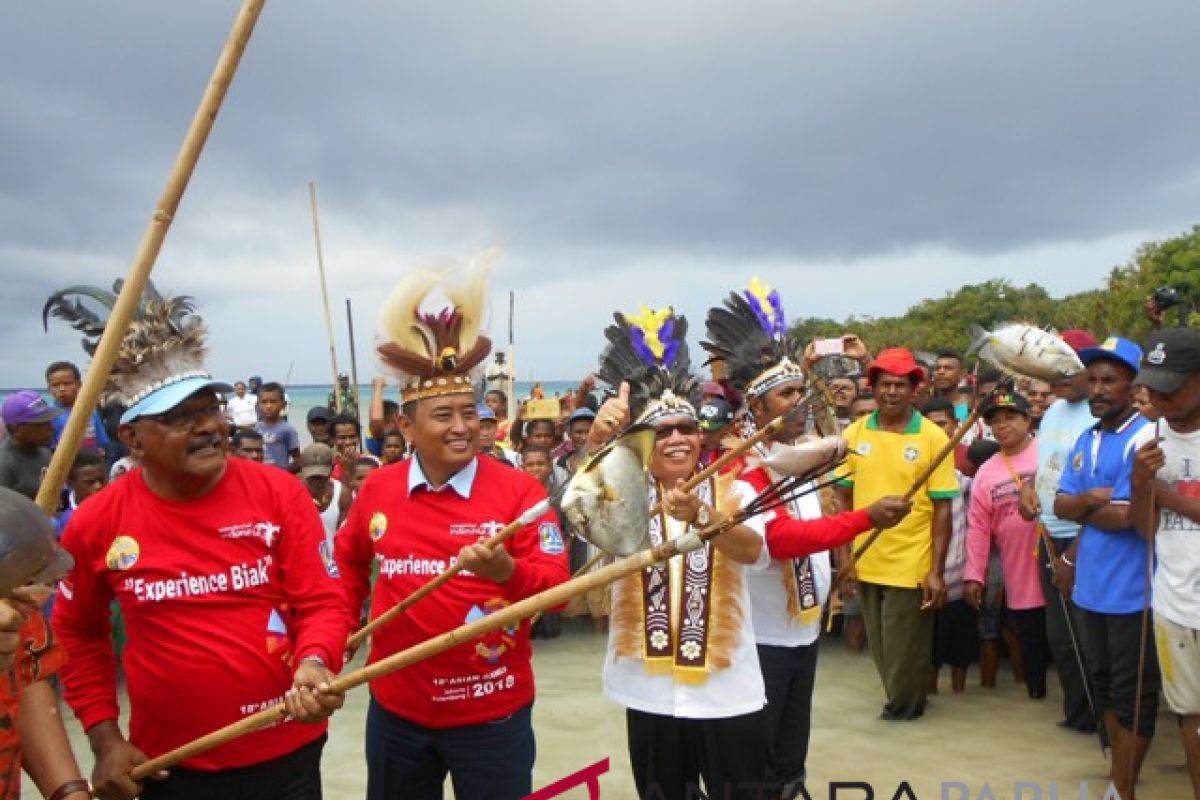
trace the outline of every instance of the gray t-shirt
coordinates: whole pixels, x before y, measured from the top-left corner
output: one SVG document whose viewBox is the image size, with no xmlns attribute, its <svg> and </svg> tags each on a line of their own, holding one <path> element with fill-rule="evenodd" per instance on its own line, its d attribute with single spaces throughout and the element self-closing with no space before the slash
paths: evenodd
<svg viewBox="0 0 1200 800">
<path fill-rule="evenodd" d="M 260 419 L 254 428 L 263 436 L 265 462 L 285 469 L 289 468 L 291 451 L 299 449 L 299 436 L 295 429 L 287 422 L 280 421 L 273 424 L 269 424 Z"/>
<path fill-rule="evenodd" d="M 46 469 L 50 463 L 52 456 L 51 450 L 46 447 L 27 448 L 18 445 L 10 434 L 0 444 L 0 486 L 4 486 L 27 496 L 31 499 L 35 499 Z"/>
</svg>

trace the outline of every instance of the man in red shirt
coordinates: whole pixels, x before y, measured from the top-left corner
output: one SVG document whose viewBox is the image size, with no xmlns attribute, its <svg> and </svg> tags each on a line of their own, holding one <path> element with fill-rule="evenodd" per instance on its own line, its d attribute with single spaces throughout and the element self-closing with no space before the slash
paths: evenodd
<svg viewBox="0 0 1200 800">
<path fill-rule="evenodd" d="M 547 497 L 535 477 L 478 454 L 480 425 L 471 372 L 486 358 L 491 343 L 477 332 L 485 281 L 469 280 L 477 292 L 446 290 L 461 303 L 435 316 L 416 310 L 433 283 L 417 272 L 399 286 L 384 308 L 407 308 L 407 317 L 385 319 L 380 358 L 401 379 L 401 429 L 415 456 L 375 471 L 364 484 L 334 542 L 349 613 L 356 617 L 369 590 L 373 563 L 379 569 L 370 607 L 377 616 L 459 561 L 465 568 L 448 583 L 373 634 L 369 664 L 567 580 L 565 544 L 554 511 L 547 512 L 492 552 L 479 543 Z M 534 688 L 528 621 L 485 636 L 372 682 L 366 737 L 369 800 L 442 798 L 446 774 L 450 774 L 457 800 L 516 800 L 530 794 L 535 748 L 531 717 Z"/>
<path fill-rule="evenodd" d="M 202 372 L 203 334 L 198 318 L 181 316 L 177 300 L 143 308 L 140 337 L 127 337 L 110 382 L 110 395 L 126 404 L 118 436 L 142 465 L 76 509 L 61 541 L 77 563 L 55 600 L 54 625 L 71 658 L 61 671 L 66 698 L 88 735 L 96 760 L 92 778 L 98 796 L 107 800 L 249 797 L 283 800 L 318 800 L 321 796 L 319 761 L 325 737 L 325 720 L 343 701 L 326 689 L 340 665 L 349 627 L 321 523 L 302 485 L 288 473 L 244 459 L 226 458 L 227 425 L 215 392 L 230 389 Z M 278 702 L 286 705 L 289 719 L 188 759 L 160 780 L 134 783 L 128 771 L 147 759 Z M 120 730 L 109 610 L 114 598 L 123 613 L 127 634 L 123 663 L 131 708 L 129 739 Z M 136 341 L 158 340 L 149 351 L 134 350 Z"/>
</svg>

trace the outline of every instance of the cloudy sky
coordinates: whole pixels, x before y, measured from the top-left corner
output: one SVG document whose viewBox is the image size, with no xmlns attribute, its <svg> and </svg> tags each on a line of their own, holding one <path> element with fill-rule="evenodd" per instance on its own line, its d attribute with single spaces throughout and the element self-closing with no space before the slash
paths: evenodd
<svg viewBox="0 0 1200 800">
<path fill-rule="evenodd" d="M 293 382 L 323 382 L 329 372 L 307 195 L 307 181 L 316 181 L 338 347 L 346 361 L 345 298 L 354 301 L 361 375 L 370 377 L 369 345 L 380 300 L 406 268 L 500 243 L 506 252 L 494 275 L 493 332 L 506 338 L 507 290 L 516 290 L 520 377 L 573 378 L 592 367 L 611 311 L 671 302 L 699 326 L 705 309 L 755 274 L 779 287 L 791 316 L 894 315 L 920 299 L 993 277 L 1039 282 L 1056 294 L 1094 287 L 1142 241 L 1176 235 L 1200 220 L 1200 51 L 1194 45 L 1200 6 L 1192 0 L 1117 2 L 1106 0 L 672 0 L 590 3 L 543 0 L 361 2 L 269 1 L 153 274 L 160 288 L 195 295 L 212 329 L 213 371 L 228 377 L 258 372 L 280 380 L 294 361 Z M 106 285 L 125 272 L 237 9 L 235 0 L 86 2 L 8 3 L 0 36 L 0 299 L 0 386 L 40 385 L 44 364 L 61 357 L 85 359 L 73 332 L 59 322 L 43 333 L 39 307 L 53 289 L 76 283 Z"/>
</svg>

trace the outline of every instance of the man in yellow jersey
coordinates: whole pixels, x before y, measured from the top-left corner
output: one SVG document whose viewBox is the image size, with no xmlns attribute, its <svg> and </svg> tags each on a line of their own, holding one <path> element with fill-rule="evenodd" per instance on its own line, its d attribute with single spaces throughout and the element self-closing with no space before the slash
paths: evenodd
<svg viewBox="0 0 1200 800">
<path fill-rule="evenodd" d="M 951 530 L 951 501 L 959 492 L 952 459 L 945 459 L 913 497 L 912 512 L 896 526 L 884 532 L 856 565 L 855 570 L 871 652 L 888 700 L 880 717 L 892 720 L 915 719 L 923 715 L 932 648 L 934 611 L 945 602 L 943 571 Z M 944 432 L 913 409 L 914 391 L 925 375 L 910 351 L 898 347 L 882 351 L 867 372 L 879 409 L 855 422 L 844 433 L 852 454 L 837 483 L 842 508 L 862 509 L 884 496 L 905 494 L 949 440 Z M 855 548 L 867 537 L 865 533 L 855 541 Z"/>
</svg>

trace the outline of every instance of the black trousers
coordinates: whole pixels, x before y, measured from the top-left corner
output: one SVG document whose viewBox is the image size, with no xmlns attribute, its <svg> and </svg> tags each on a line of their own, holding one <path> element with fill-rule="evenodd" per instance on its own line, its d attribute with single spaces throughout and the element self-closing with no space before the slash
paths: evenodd
<svg viewBox="0 0 1200 800">
<path fill-rule="evenodd" d="M 171 768 L 169 778 L 162 780 L 146 780 L 141 798 L 145 800 L 259 800 L 321 800 L 320 757 L 327 736 L 323 735 L 314 741 L 284 756 L 259 764 L 219 771 L 207 771 Z"/>
<path fill-rule="evenodd" d="M 648 713 L 627 709 L 627 729 L 630 759 L 638 798 L 642 800 L 695 800 L 700 796 L 711 800 L 761 800 L 769 794 L 765 711 L 721 719 L 686 719 Z M 705 793 L 700 795 L 701 778 Z"/>
<path fill-rule="evenodd" d="M 1080 669 L 1080 660 L 1087 664 L 1080 635 L 1083 623 L 1081 610 L 1063 596 L 1051 583 L 1052 572 L 1045 567 L 1047 556 L 1044 543 L 1039 542 L 1039 557 L 1042 565 L 1039 571 L 1046 605 L 1046 636 L 1063 694 L 1063 714 L 1066 725 L 1077 730 L 1091 730 L 1096 724 L 1087 700 L 1088 675 Z M 1070 545 L 1071 539 L 1056 539 L 1055 545 L 1059 553 L 1065 552 Z M 1071 635 L 1072 628 L 1080 651 L 1077 657 Z"/>
<path fill-rule="evenodd" d="M 1132 731 L 1137 691 L 1138 667 L 1141 653 L 1140 642 L 1143 614 L 1139 612 L 1124 614 L 1104 614 L 1081 609 L 1083 617 L 1082 638 L 1095 691 L 1094 698 L 1098 714 L 1102 717 L 1107 709 L 1111 709 L 1121 726 Z M 1137 734 L 1148 739 L 1154 735 L 1161 680 L 1152 628 L 1146 638 L 1144 674 Z"/>
<path fill-rule="evenodd" d="M 818 660 L 819 640 L 809 645 L 790 647 L 758 644 L 757 648 L 767 696 L 767 734 L 770 776 L 780 784 L 803 782 L 806 776 L 806 759 L 810 741 L 812 702 Z"/>
<path fill-rule="evenodd" d="M 1039 698 L 1045 697 L 1048 651 L 1045 620 L 1045 607 L 1017 610 L 1007 609 L 1010 618 L 1013 622 L 1020 645 L 1022 661 L 1025 671 L 1027 691 L 1030 697 Z"/>
</svg>

